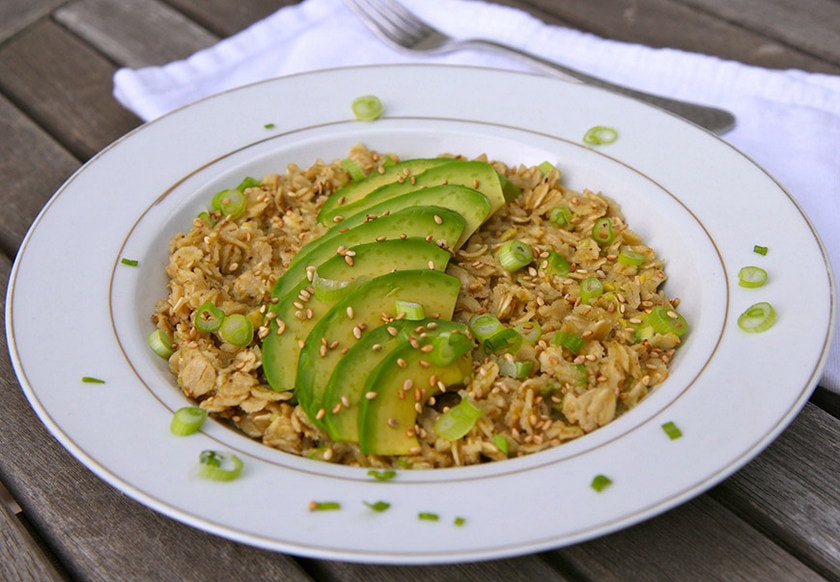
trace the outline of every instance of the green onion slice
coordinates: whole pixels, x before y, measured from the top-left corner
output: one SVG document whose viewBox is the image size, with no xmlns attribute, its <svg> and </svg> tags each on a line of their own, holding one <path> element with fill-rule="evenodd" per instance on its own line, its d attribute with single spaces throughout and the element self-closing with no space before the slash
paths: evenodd
<svg viewBox="0 0 840 582">
<path fill-rule="evenodd" d="M 608 477 L 604 475 L 600 474 L 593 478 L 591 485 L 592 489 L 598 492 L 603 491 L 607 487 L 612 484 L 612 480 Z"/>
<path fill-rule="evenodd" d="M 496 448 L 505 455 L 509 455 L 509 442 L 507 438 L 503 435 L 499 434 L 493 434 L 493 443 Z"/>
<path fill-rule="evenodd" d="M 123 265 L 135 267 L 139 265 L 139 261 L 134 259 L 125 258 L 121 258 L 121 262 Z"/>
<path fill-rule="evenodd" d="M 247 205 L 247 200 L 243 192 L 238 189 L 232 189 L 228 190 L 223 190 L 217 193 L 213 198 L 211 202 L 211 207 L 215 210 L 219 211 L 223 216 L 229 216 L 235 219 L 243 214 Z"/>
<path fill-rule="evenodd" d="M 556 168 L 555 164 L 553 164 L 546 160 L 539 164 L 539 168 L 544 175 L 546 175 Z"/>
<path fill-rule="evenodd" d="M 350 175 L 351 180 L 356 181 L 364 179 L 366 175 L 363 168 L 358 162 L 351 158 L 346 158 L 341 161 L 342 168 Z"/>
<path fill-rule="evenodd" d="M 173 355 L 174 351 L 172 346 L 173 342 L 172 338 L 167 333 L 159 329 L 155 329 L 147 338 L 147 343 L 154 353 L 155 353 L 162 358 L 167 359 Z"/>
<path fill-rule="evenodd" d="M 560 276 L 568 274 L 570 272 L 571 268 L 570 264 L 567 259 L 555 251 L 549 249 L 548 256 L 543 261 L 542 266 L 546 273 L 553 276 L 560 275 Z"/>
<path fill-rule="evenodd" d="M 223 311 L 212 303 L 208 301 L 202 304 L 196 311 L 193 319 L 195 328 L 202 332 L 216 332 L 222 325 L 225 315 Z"/>
<path fill-rule="evenodd" d="M 234 454 L 226 453 L 210 450 L 205 450 L 200 453 L 199 460 L 199 464 L 197 473 L 200 477 L 216 481 L 230 481 L 236 479 L 241 474 L 243 467 L 243 462 Z"/>
<path fill-rule="evenodd" d="M 613 242 L 615 238 L 612 221 L 609 217 L 600 217 L 595 223 L 592 229 L 592 237 L 599 245 L 607 245 Z"/>
<path fill-rule="evenodd" d="M 672 421 L 668 421 L 661 425 L 661 427 L 668 437 L 672 440 L 678 439 L 682 436 L 682 432 L 676 424 Z"/>
<path fill-rule="evenodd" d="M 383 501 L 379 501 L 371 503 L 371 502 L 364 501 L 363 503 L 372 510 L 377 512 L 381 512 L 385 511 L 390 508 L 390 503 Z"/>
<path fill-rule="evenodd" d="M 559 206 L 552 209 L 549 214 L 549 220 L 559 226 L 566 226 L 571 223 L 574 214 L 568 206 Z"/>
<path fill-rule="evenodd" d="M 191 406 L 179 408 L 173 415 L 170 425 L 170 432 L 177 436 L 187 436 L 195 433 L 200 429 L 207 417 L 207 410 L 200 407 Z"/>
<path fill-rule="evenodd" d="M 245 316 L 241 314 L 233 314 L 225 317 L 219 329 L 219 334 L 224 341 L 239 347 L 244 347 L 250 344 L 253 339 L 254 331 L 253 323 Z"/>
<path fill-rule="evenodd" d="M 391 480 L 396 477 L 397 474 L 395 470 L 387 469 L 389 470 L 381 470 L 371 469 L 367 471 L 367 475 L 372 477 L 380 481 L 387 481 Z"/>
<path fill-rule="evenodd" d="M 542 328 L 537 322 L 525 321 L 527 322 L 522 322 L 514 326 L 514 328 L 522 337 L 525 342 L 530 345 L 535 345 L 539 340 L 542 334 Z"/>
<path fill-rule="evenodd" d="M 580 282 L 579 292 L 582 303 L 587 304 L 593 299 L 601 296 L 604 291 L 604 287 L 602 281 L 596 277 L 587 277 Z"/>
<path fill-rule="evenodd" d="M 461 516 L 458 516 L 454 518 L 453 524 L 456 526 L 460 527 L 466 524 L 466 520 L 465 518 Z"/>
<path fill-rule="evenodd" d="M 365 95 L 355 98 L 351 106 L 354 116 L 361 121 L 372 121 L 378 119 L 383 114 L 384 108 L 380 99 L 374 95 Z"/>
<path fill-rule="evenodd" d="M 505 359 L 500 363 L 499 370 L 501 375 L 517 379 L 523 379 L 530 376 L 535 366 L 535 362 L 530 360 L 511 360 Z"/>
<path fill-rule="evenodd" d="M 669 306 L 660 305 L 654 307 L 645 319 L 645 325 L 649 326 L 655 333 L 664 334 L 672 333 L 682 337 L 689 329 L 688 324 L 684 317 Z"/>
<path fill-rule="evenodd" d="M 769 277 L 767 271 L 760 267 L 754 266 L 746 266 L 740 269 L 738 276 L 740 286 L 748 288 L 757 288 L 763 286 Z"/>
<path fill-rule="evenodd" d="M 333 511 L 341 509 L 341 503 L 334 501 L 311 501 L 309 505 L 309 511 Z"/>
<path fill-rule="evenodd" d="M 777 313 L 773 306 L 767 302 L 759 302 L 746 309 L 739 317 L 737 321 L 738 325 L 743 331 L 751 333 L 757 333 L 765 331 L 774 325 L 777 319 Z"/>
<path fill-rule="evenodd" d="M 418 515 L 418 519 L 426 521 L 439 521 L 439 515 L 435 513 L 431 512 L 419 512 Z"/>
<path fill-rule="evenodd" d="M 514 239 L 506 242 L 498 249 L 498 257 L 503 268 L 509 272 L 514 272 L 526 266 L 531 263 L 533 259 L 533 255 L 531 247 L 527 244 L 519 240 Z"/>
<path fill-rule="evenodd" d="M 520 349 L 524 340 L 522 336 L 513 328 L 505 328 L 488 338 L 484 340 L 483 345 L 485 349 L 495 354 L 504 353 L 514 353 Z"/>
<path fill-rule="evenodd" d="M 481 415 L 481 409 L 474 405 L 468 398 L 463 398 L 461 402 L 444 413 L 438 418 L 434 425 L 434 429 L 437 435 L 449 441 L 455 441 L 466 435 L 473 427 L 478 419 Z"/>
<path fill-rule="evenodd" d="M 627 266 L 640 266 L 646 261 L 645 256 L 641 253 L 628 249 L 624 249 L 620 251 L 617 261 L 621 264 Z"/>
<path fill-rule="evenodd" d="M 754 245 L 753 251 L 758 254 L 762 255 L 766 255 L 768 251 L 768 247 L 759 245 Z"/>
<path fill-rule="evenodd" d="M 395 305 L 396 315 L 401 316 L 408 320 L 414 321 L 418 321 L 425 318 L 425 309 L 422 304 L 415 302 L 397 300 Z"/>
<path fill-rule="evenodd" d="M 504 329 L 503 324 L 493 315 L 489 313 L 473 315 L 470 319 L 468 325 L 470 330 L 478 341 L 482 342 L 492 336 Z"/>
<path fill-rule="evenodd" d="M 587 131 L 583 137 L 583 142 L 589 145 L 605 145 L 610 144 L 616 141 L 618 134 L 616 130 L 610 127 L 602 126 L 594 126 Z"/>
<path fill-rule="evenodd" d="M 104 384 L 105 384 L 105 380 L 99 378 L 88 376 L 83 376 L 81 380 L 82 380 L 83 383 Z"/>
<path fill-rule="evenodd" d="M 552 338 L 552 343 L 564 347 L 574 354 L 578 354 L 583 346 L 584 342 L 583 338 L 573 333 L 567 331 L 559 330 L 555 332 Z"/>
<path fill-rule="evenodd" d="M 437 366 L 449 366 L 465 354 L 471 352 L 474 346 L 472 340 L 462 333 L 443 332 L 433 338 L 431 342 L 433 348 L 428 355 L 430 362 Z"/>
<path fill-rule="evenodd" d="M 257 187 L 257 188 L 261 187 L 261 181 L 255 178 L 249 176 L 244 178 L 236 188 L 238 191 L 243 192 L 247 189 Z"/>
</svg>

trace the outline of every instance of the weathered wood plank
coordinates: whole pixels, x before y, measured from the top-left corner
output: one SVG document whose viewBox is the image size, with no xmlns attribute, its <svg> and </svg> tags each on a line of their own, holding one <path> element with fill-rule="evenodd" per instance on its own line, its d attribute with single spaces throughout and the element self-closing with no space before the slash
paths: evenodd
<svg viewBox="0 0 840 582">
<path fill-rule="evenodd" d="M 0 503 L 0 580 L 31 580 L 56 581 L 65 579 L 63 575 L 58 571 L 41 548 L 4 504 Z"/>
<path fill-rule="evenodd" d="M 53 9 L 61 4 L 63 0 L 4 0 L 0 5 L 0 42 L 9 38 L 19 31 L 30 25 L 39 19 L 48 15 Z"/>
<path fill-rule="evenodd" d="M 114 2 L 110 0 L 76 0 L 54 11 L 54 18 L 94 47 L 122 66 L 139 67 L 164 64 L 173 60 L 182 59 L 201 49 L 211 46 L 217 42 L 219 38 L 172 8 L 155 0 L 135 0 L 131 2 Z"/>
<path fill-rule="evenodd" d="M 688 5 L 671 0 L 601 0 L 597 3 L 586 0 L 566 0 L 559 2 L 552 0 L 494 0 L 500 3 L 528 9 L 548 22 L 569 24 L 574 28 L 590 32 L 607 38 L 657 47 L 671 47 L 743 62 L 748 64 L 771 68 L 799 68 L 817 72 L 840 73 L 840 58 L 825 59 L 807 52 L 797 45 L 787 44 L 785 37 L 767 35 L 772 32 L 768 29 L 751 30 L 729 20 Z M 741 2 L 734 3 L 729 0 L 715 0 L 720 4 L 729 6 L 740 14 L 745 12 Z M 687 0 L 701 8 L 706 6 L 705 0 Z M 789 0 L 777 0 L 791 7 L 799 5 Z M 752 0 L 755 4 L 765 6 L 763 0 Z M 836 46 L 838 42 L 836 36 L 829 42 Z M 759 7 L 754 10 L 763 13 L 765 8 Z M 786 23 L 782 22 L 777 25 L 783 28 Z"/>
<path fill-rule="evenodd" d="M 79 159 L 86 160 L 110 143 L 138 125 L 141 120 L 121 107 L 112 96 L 112 78 L 116 67 L 86 44 L 51 21 L 41 21 L 17 35 L 0 47 L 0 88 L 8 97 Z"/>
<path fill-rule="evenodd" d="M 79 162 L 0 94 L 0 125 L 3 129 L 3 137 L 0 141 L 0 184 L 5 185 L 0 190 L 0 205 L 4 210 L 0 215 L 0 249 L 9 257 L 13 257 L 29 226 L 50 196 L 78 166 Z"/>
<path fill-rule="evenodd" d="M 226 37 L 240 31 L 284 6 L 297 4 L 297 0 L 252 0 L 233 2 L 226 0 L 165 0 L 171 5 L 219 36 Z"/>
<path fill-rule="evenodd" d="M 711 492 L 714 497 L 739 514 L 827 577 L 840 579 L 840 487 L 837 482 L 840 471 L 840 421 L 814 405 L 808 404 L 785 432 L 758 457 L 735 475 Z"/>
</svg>

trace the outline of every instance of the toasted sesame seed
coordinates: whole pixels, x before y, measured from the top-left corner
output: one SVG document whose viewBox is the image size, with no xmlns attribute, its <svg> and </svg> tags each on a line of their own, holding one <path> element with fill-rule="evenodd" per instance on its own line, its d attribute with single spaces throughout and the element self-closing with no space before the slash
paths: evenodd
<svg viewBox="0 0 840 582">
<path fill-rule="evenodd" d="M 342 395 L 340 400 L 344 408 L 347 408 L 351 406 L 349 398 L 346 395 Z"/>
<path fill-rule="evenodd" d="M 277 319 L 277 335 L 281 335 L 285 332 L 286 328 L 286 324 L 283 320 L 279 319 Z"/>
<path fill-rule="evenodd" d="M 397 365 L 402 368 L 406 368 L 407 366 L 407 362 L 402 358 L 398 358 L 396 361 Z"/>
<path fill-rule="evenodd" d="M 391 326 L 387 326 L 387 331 L 392 337 L 396 337 L 398 335 L 399 331 L 396 327 Z"/>
<path fill-rule="evenodd" d="M 383 346 L 380 344 L 374 344 L 371 349 L 374 351 L 379 351 L 381 350 Z"/>
<path fill-rule="evenodd" d="M 443 220 L 439 215 L 435 214 L 434 217 L 434 221 L 437 223 L 435 224 L 441 225 L 443 222 Z"/>
<path fill-rule="evenodd" d="M 345 261 L 349 266 L 353 266 L 354 264 L 354 260 L 352 256 L 350 255 L 345 255 Z"/>
<path fill-rule="evenodd" d="M 336 414 L 341 411 L 342 407 L 342 403 L 340 402 L 339 401 L 331 410 L 332 414 Z"/>
<path fill-rule="evenodd" d="M 393 428 L 397 428 L 399 427 L 399 423 L 397 419 L 392 417 L 393 418 L 389 418 L 387 422 L 389 426 Z"/>
<path fill-rule="evenodd" d="M 320 408 L 317 413 L 316 415 L 316 419 L 320 420 L 323 419 L 326 413 L 325 409 L 324 408 Z"/>
<path fill-rule="evenodd" d="M 430 352 L 434 349 L 434 345 L 430 344 L 428 344 L 419 349 L 421 352 L 425 352 L 426 353 Z"/>
<path fill-rule="evenodd" d="M 358 326 L 354 326 L 353 329 L 353 334 L 356 339 L 360 339 L 362 336 L 362 331 Z"/>
<path fill-rule="evenodd" d="M 348 306 L 346 309 L 346 314 L 348 318 L 353 319 L 354 317 L 354 310 L 352 306 Z"/>
<path fill-rule="evenodd" d="M 374 391 L 370 391 L 365 394 L 365 398 L 368 400 L 372 400 L 372 399 L 376 398 L 377 394 L 378 393 Z"/>
</svg>

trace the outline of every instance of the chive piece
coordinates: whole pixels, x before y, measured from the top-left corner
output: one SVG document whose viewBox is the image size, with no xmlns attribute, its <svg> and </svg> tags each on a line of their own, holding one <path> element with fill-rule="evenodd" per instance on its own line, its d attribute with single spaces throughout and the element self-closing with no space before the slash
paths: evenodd
<svg viewBox="0 0 840 582">
<path fill-rule="evenodd" d="M 361 121 L 372 121 L 378 119 L 383 114 L 384 108 L 380 99 L 374 95 L 366 95 L 355 98 L 351 105 L 354 116 Z"/>
<path fill-rule="evenodd" d="M 583 346 L 584 342 L 583 338 L 571 332 L 559 330 L 555 332 L 552 338 L 552 343 L 564 347 L 574 354 L 578 354 Z"/>
<path fill-rule="evenodd" d="M 654 333 L 664 334 L 673 333 L 679 336 L 684 335 L 689 329 L 687 321 L 677 312 L 669 306 L 660 305 L 654 307 L 645 319 L 645 325 L 650 327 Z"/>
<path fill-rule="evenodd" d="M 418 515 L 418 519 L 426 521 L 439 521 L 439 515 L 435 513 L 429 512 L 419 512 Z"/>
<path fill-rule="evenodd" d="M 739 317 L 737 321 L 738 325 L 743 331 L 751 333 L 757 333 L 765 331 L 774 325 L 777 319 L 777 313 L 773 306 L 767 302 L 759 302 L 746 309 Z"/>
<path fill-rule="evenodd" d="M 574 214 L 568 206 L 559 206 L 552 209 L 549 214 L 549 220 L 559 226 L 566 226 L 570 224 Z"/>
<path fill-rule="evenodd" d="M 83 376 L 80 380 L 84 383 L 102 384 L 105 384 L 105 381 L 99 378 L 87 376 Z"/>
<path fill-rule="evenodd" d="M 624 249 L 620 251 L 617 261 L 621 264 L 627 266 L 641 266 L 645 261 L 645 256 L 641 253 L 628 249 Z"/>
<path fill-rule="evenodd" d="M 162 358 L 167 359 L 173 355 L 174 351 L 172 346 L 173 342 L 172 338 L 167 333 L 159 329 L 155 329 L 147 338 L 147 344 L 156 354 Z"/>
<path fill-rule="evenodd" d="M 682 436 L 682 432 L 673 421 L 668 421 L 661 425 L 661 427 L 668 437 L 672 440 L 678 439 Z"/>
<path fill-rule="evenodd" d="M 748 288 L 757 288 L 763 286 L 769 277 L 767 271 L 760 267 L 754 266 L 746 266 L 740 269 L 738 276 L 740 286 Z"/>
<path fill-rule="evenodd" d="M 274 123 L 270 122 L 265 124 L 264 123 L 264 128 L 267 129 L 273 129 L 277 126 Z"/>
<path fill-rule="evenodd" d="M 241 474 L 243 467 L 243 463 L 237 455 L 210 450 L 205 450 L 200 453 L 199 459 L 198 476 L 204 478 L 216 481 L 230 481 L 235 479 Z"/>
<path fill-rule="evenodd" d="M 471 317 L 468 324 L 470 330 L 478 341 L 482 342 L 505 328 L 503 324 L 493 315 L 489 313 L 476 314 Z"/>
<path fill-rule="evenodd" d="M 561 276 L 569 273 L 571 269 L 569 262 L 561 255 L 555 251 L 549 249 L 548 256 L 542 264 L 544 270 L 550 275 L 556 276 L 559 275 Z"/>
<path fill-rule="evenodd" d="M 193 320 L 194 325 L 197 330 L 203 332 L 215 332 L 221 327 L 225 317 L 225 313 L 209 301 L 202 304 L 195 312 Z"/>
<path fill-rule="evenodd" d="M 506 353 L 516 353 L 520 348 L 524 340 L 520 334 L 513 328 L 506 328 L 499 331 L 490 337 L 484 340 L 483 347 L 487 350 L 495 354 Z"/>
<path fill-rule="evenodd" d="M 594 224 L 591 234 L 593 239 L 600 245 L 607 245 L 613 242 L 615 238 L 612 221 L 609 217 L 600 217 Z"/>
<path fill-rule="evenodd" d="M 598 492 L 602 492 L 605 488 L 612 484 L 612 480 L 604 475 L 600 474 L 593 478 L 591 485 L 592 489 Z"/>
<path fill-rule="evenodd" d="M 535 345 L 539 340 L 542 334 L 542 328 L 537 322 L 525 321 L 527 322 L 522 322 L 514 326 L 514 328 L 522 337 L 525 342 L 530 345 Z"/>
<path fill-rule="evenodd" d="M 341 506 L 340 502 L 332 501 L 311 501 L 309 504 L 309 510 L 314 512 L 315 511 L 329 511 L 340 510 Z"/>
<path fill-rule="evenodd" d="M 581 303 L 588 304 L 591 300 L 601 296 L 604 291 L 603 283 L 596 277 L 587 277 L 580 282 L 579 291 Z"/>
<path fill-rule="evenodd" d="M 498 249 L 498 257 L 501 264 L 504 269 L 509 272 L 514 272 L 526 266 L 532 262 L 533 258 L 533 253 L 531 247 L 527 244 L 519 240 L 514 239 L 506 242 Z"/>
<path fill-rule="evenodd" d="M 365 505 L 374 511 L 379 512 L 383 512 L 390 508 L 390 503 L 381 500 L 373 503 L 362 501 Z"/>
<path fill-rule="evenodd" d="M 134 259 L 123 258 L 122 257 L 121 262 L 123 265 L 135 267 L 139 265 L 139 261 Z"/>
<path fill-rule="evenodd" d="M 548 161 L 544 161 L 537 167 L 541 170 L 542 174 L 546 175 L 550 173 L 550 171 L 556 169 L 555 165 Z"/>
<path fill-rule="evenodd" d="M 397 300 L 395 305 L 396 315 L 399 316 L 404 314 L 404 318 L 413 321 L 418 321 L 425 318 L 425 311 L 424 307 L 421 303 L 399 300 Z"/>
<path fill-rule="evenodd" d="M 428 355 L 432 364 L 439 366 L 449 366 L 465 354 L 472 351 L 473 347 L 473 342 L 465 334 L 461 333 L 442 332 L 437 336 L 433 338 L 431 344 L 433 348 Z"/>
<path fill-rule="evenodd" d="M 253 323 L 245 316 L 241 314 L 232 314 L 225 317 L 219 329 L 219 334 L 223 340 L 238 347 L 244 347 L 250 344 L 253 339 L 254 333 Z"/>
<path fill-rule="evenodd" d="M 239 217 L 244 213 L 247 206 L 247 200 L 243 192 L 238 189 L 229 189 L 218 192 L 211 200 L 211 207 L 222 214 L 222 216 L 230 216 L 233 220 Z"/>
<path fill-rule="evenodd" d="M 586 131 L 583 137 L 583 142 L 589 145 L 605 145 L 610 144 L 616 141 L 618 134 L 616 130 L 610 127 L 602 126 L 595 126 Z"/>
<path fill-rule="evenodd" d="M 350 281 L 344 280 L 331 279 L 320 275 L 317 269 L 313 276 L 312 285 L 315 291 L 315 296 L 318 300 L 329 303 L 334 303 L 358 287 L 363 282 L 369 279 L 365 276 L 360 276 Z"/>
<path fill-rule="evenodd" d="M 371 469 L 367 471 L 367 475 L 372 477 L 380 481 L 388 481 L 394 478 L 397 474 L 395 470 L 379 470 Z"/>
<path fill-rule="evenodd" d="M 499 434 L 493 434 L 493 443 L 500 452 L 507 456 L 509 455 L 509 442 L 507 438 L 503 435 Z"/>
<path fill-rule="evenodd" d="M 768 251 L 768 247 L 759 245 L 754 245 L 753 251 L 758 254 L 762 255 L 766 255 Z"/>
<path fill-rule="evenodd" d="M 170 432 L 177 436 L 187 436 L 195 433 L 201 428 L 207 417 L 207 410 L 200 407 L 191 406 L 179 408 L 174 414 L 171 420 L 170 427 Z"/>
<path fill-rule="evenodd" d="M 499 373 L 503 376 L 511 377 L 515 379 L 523 379 L 530 376 L 534 368 L 535 363 L 530 360 L 512 360 L 504 359 L 499 366 Z"/>
<path fill-rule="evenodd" d="M 459 439 L 466 435 L 473 427 L 482 413 L 481 409 L 474 405 L 468 398 L 463 398 L 461 402 L 444 413 L 438 418 L 434 424 L 435 433 L 439 436 L 451 442 Z"/>
<path fill-rule="evenodd" d="M 453 524 L 456 526 L 460 527 L 466 524 L 466 520 L 464 517 L 458 516 L 454 518 Z"/>
<path fill-rule="evenodd" d="M 366 177 L 364 170 L 358 162 L 351 158 L 346 158 L 341 161 L 341 167 L 349 174 L 352 181 L 360 181 Z"/>
</svg>

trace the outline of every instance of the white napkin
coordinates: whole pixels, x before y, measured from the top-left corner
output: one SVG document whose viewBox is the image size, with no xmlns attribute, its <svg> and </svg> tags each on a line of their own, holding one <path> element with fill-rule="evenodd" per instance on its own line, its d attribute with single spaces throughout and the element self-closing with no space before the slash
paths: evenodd
<svg viewBox="0 0 840 582">
<path fill-rule="evenodd" d="M 602 39 L 586 33 L 546 24 L 518 10 L 475 0 L 403 0 L 404 5 L 455 37 L 481 37 L 494 39 L 621 84 L 650 92 L 730 109 L 737 117 L 737 128 L 723 137 L 768 170 L 793 194 L 817 227 L 838 273 L 840 268 L 840 231 L 834 224 L 840 213 L 840 77 L 793 70 L 775 71 L 671 49 L 657 49 Z M 126 107 L 147 121 L 202 97 L 259 80 L 304 71 L 351 65 L 410 62 L 457 63 L 528 71 L 527 66 L 502 55 L 478 51 L 464 51 L 437 57 L 417 57 L 393 50 L 381 43 L 339 0 L 310 0 L 282 9 L 245 30 L 185 59 L 160 67 L 118 70 L 115 76 L 115 97 Z M 840 394 L 840 325 L 820 385 Z"/>
</svg>

